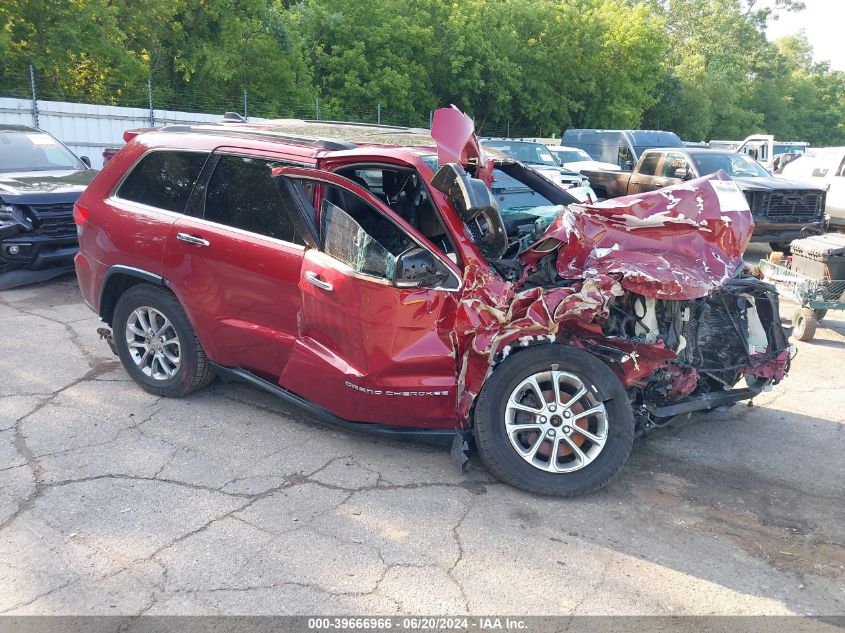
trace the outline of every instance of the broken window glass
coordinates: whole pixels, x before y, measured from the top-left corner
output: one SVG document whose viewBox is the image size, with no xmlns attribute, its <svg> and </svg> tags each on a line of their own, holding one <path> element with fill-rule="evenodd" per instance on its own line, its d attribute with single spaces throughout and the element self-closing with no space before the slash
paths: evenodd
<svg viewBox="0 0 845 633">
<path fill-rule="evenodd" d="M 371 236 L 348 214 L 343 209 L 324 198 L 321 207 L 321 233 L 323 237 L 323 249 L 325 253 L 347 265 L 356 272 L 388 279 L 393 277 L 397 257 Z"/>
</svg>

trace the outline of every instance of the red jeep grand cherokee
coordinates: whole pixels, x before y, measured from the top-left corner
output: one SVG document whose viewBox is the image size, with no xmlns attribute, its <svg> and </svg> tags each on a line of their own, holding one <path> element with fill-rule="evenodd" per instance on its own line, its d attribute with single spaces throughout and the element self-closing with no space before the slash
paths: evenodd
<svg viewBox="0 0 845 633">
<path fill-rule="evenodd" d="M 113 329 L 113 344 L 127 371 L 146 391 L 180 397 L 208 384 L 214 376 L 253 383 L 330 421 L 392 434 L 449 434 L 461 450 L 472 434 L 484 463 L 498 478 L 529 491 L 566 496 L 596 490 L 608 482 L 627 460 L 635 435 L 661 425 L 676 415 L 733 404 L 782 379 L 789 366 L 789 351 L 773 289 L 747 273 L 741 257 L 754 225 L 739 188 L 723 172 L 656 192 L 585 207 L 536 172 L 512 159 L 484 157 L 469 118 L 454 108 L 437 111 L 432 132 L 350 124 L 286 121 L 257 125 L 241 123 L 166 128 L 137 135 L 104 167 L 74 209 L 81 241 L 75 267 L 86 303 Z"/>
</svg>

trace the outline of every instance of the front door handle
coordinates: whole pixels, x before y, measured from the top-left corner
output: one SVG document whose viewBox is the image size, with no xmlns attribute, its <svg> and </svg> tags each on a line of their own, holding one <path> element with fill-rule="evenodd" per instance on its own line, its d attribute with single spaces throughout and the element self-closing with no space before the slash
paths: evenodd
<svg viewBox="0 0 845 633">
<path fill-rule="evenodd" d="M 323 281 L 318 277 L 317 273 L 310 271 L 305 271 L 305 277 L 308 282 L 317 287 L 327 291 L 333 291 L 333 285 L 329 282 Z"/>
<path fill-rule="evenodd" d="M 200 237 L 180 232 L 176 234 L 176 238 L 181 241 L 192 244 L 205 247 L 210 246 L 210 242 Z"/>
</svg>

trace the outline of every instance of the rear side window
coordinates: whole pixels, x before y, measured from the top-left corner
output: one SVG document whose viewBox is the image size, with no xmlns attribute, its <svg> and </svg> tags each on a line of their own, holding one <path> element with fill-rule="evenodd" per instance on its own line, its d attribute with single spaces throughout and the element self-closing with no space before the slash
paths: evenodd
<svg viewBox="0 0 845 633">
<path fill-rule="evenodd" d="M 188 200 L 208 154 L 196 152 L 154 151 L 142 158 L 122 183 L 117 193 L 119 198 L 178 213 L 183 213 Z"/>
<path fill-rule="evenodd" d="M 655 175 L 658 163 L 660 159 L 660 153 L 654 152 L 645 155 L 639 169 L 639 173 L 643 175 Z"/>
<path fill-rule="evenodd" d="M 282 198 L 271 174 L 273 168 L 278 167 L 281 163 L 261 158 L 223 155 L 219 160 L 207 185 L 206 192 L 204 219 L 272 238 L 303 245 L 304 241 L 298 236 Z"/>
</svg>

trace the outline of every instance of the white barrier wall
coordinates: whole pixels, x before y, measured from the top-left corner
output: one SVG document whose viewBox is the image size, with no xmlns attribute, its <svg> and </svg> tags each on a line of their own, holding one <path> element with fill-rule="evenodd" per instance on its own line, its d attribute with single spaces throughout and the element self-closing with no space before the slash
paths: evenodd
<svg viewBox="0 0 845 633">
<path fill-rule="evenodd" d="M 94 168 L 100 169 L 103 164 L 102 151 L 108 147 L 120 148 L 124 143 L 123 136 L 124 130 L 151 126 L 149 109 L 38 100 L 37 105 L 38 127 L 59 139 L 79 156 L 88 156 Z M 0 124 L 34 125 L 31 100 L 0 97 Z M 215 122 L 220 121 L 223 113 L 211 114 L 161 110 L 154 110 L 155 125 Z M 250 118 L 251 122 L 265 119 Z"/>
</svg>

